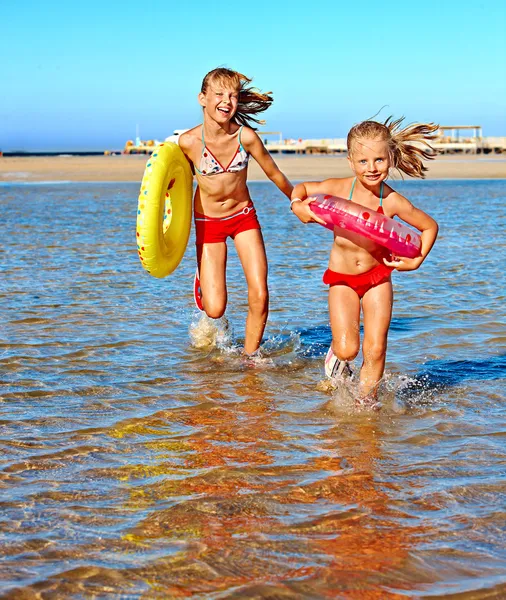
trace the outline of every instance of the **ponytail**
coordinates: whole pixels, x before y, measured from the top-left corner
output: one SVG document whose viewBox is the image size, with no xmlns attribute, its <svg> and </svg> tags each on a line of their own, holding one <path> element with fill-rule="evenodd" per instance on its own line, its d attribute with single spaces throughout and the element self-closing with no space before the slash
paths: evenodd
<svg viewBox="0 0 506 600">
<path fill-rule="evenodd" d="M 432 123 L 425 124 L 421 123 L 415 123 L 402 128 L 401 127 L 404 117 L 393 121 L 393 117 L 389 117 L 385 122 L 385 126 L 389 129 L 392 142 L 393 162 L 393 166 L 402 172 L 412 177 L 424 178 L 425 174 L 428 170 L 423 163 L 423 159 L 428 160 L 434 159 L 437 154 L 436 150 L 428 143 L 436 138 L 435 132 L 439 129 L 439 125 Z"/>
</svg>

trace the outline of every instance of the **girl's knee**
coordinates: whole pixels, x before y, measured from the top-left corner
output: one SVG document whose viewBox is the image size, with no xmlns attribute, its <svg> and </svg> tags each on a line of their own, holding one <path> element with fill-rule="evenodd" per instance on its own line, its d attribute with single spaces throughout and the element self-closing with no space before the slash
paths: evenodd
<svg viewBox="0 0 506 600">
<path fill-rule="evenodd" d="M 264 312 L 267 310 L 269 301 L 269 294 L 267 288 L 256 288 L 248 290 L 248 304 L 251 311 L 256 312 Z"/>
<path fill-rule="evenodd" d="M 212 301 L 206 302 L 204 297 L 203 303 L 205 312 L 207 316 L 213 319 L 217 319 L 221 318 L 224 314 L 226 309 L 226 302 L 222 302 Z"/>
<path fill-rule="evenodd" d="M 371 362 L 377 362 L 382 361 L 386 358 L 387 344 L 386 340 L 380 340 L 368 341 L 364 340 L 363 349 L 364 360 Z"/>
<path fill-rule="evenodd" d="M 225 309 L 205 309 L 206 315 L 210 318 L 214 319 L 218 319 L 222 317 L 225 313 Z"/>
<path fill-rule="evenodd" d="M 344 338 L 332 341 L 332 349 L 335 355 L 341 360 L 347 361 L 351 361 L 355 359 L 358 354 L 359 350 L 359 340 L 354 340 Z"/>
</svg>

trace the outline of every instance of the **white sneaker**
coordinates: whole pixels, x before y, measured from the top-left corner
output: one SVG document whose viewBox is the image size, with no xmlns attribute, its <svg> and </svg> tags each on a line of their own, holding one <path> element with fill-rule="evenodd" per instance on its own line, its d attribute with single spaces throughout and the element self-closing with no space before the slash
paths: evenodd
<svg viewBox="0 0 506 600">
<path fill-rule="evenodd" d="M 325 360 L 325 374 L 329 379 L 344 378 L 353 376 L 353 372 L 347 361 L 343 361 L 339 360 L 337 356 L 333 352 L 332 347 L 329 347 Z"/>
</svg>

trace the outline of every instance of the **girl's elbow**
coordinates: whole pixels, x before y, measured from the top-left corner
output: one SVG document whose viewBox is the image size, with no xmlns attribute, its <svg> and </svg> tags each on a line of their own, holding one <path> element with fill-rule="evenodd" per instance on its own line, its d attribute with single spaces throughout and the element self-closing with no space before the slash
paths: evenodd
<svg viewBox="0 0 506 600">
<path fill-rule="evenodd" d="M 439 229 L 439 225 L 438 224 L 435 220 L 431 218 L 430 222 L 426 223 L 424 228 L 420 229 L 421 233 L 427 232 L 427 235 L 431 234 L 435 237 L 437 237 Z"/>
<path fill-rule="evenodd" d="M 301 197 L 306 197 L 307 195 L 307 191 L 304 183 L 297 183 L 294 187 L 294 193 Z"/>
</svg>

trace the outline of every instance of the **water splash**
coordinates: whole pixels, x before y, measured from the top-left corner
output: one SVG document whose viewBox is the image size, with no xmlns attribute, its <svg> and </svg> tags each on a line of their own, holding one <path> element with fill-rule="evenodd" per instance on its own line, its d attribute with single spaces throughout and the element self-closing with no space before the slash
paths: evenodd
<svg viewBox="0 0 506 600">
<path fill-rule="evenodd" d="M 225 315 L 219 319 L 211 319 L 204 313 L 199 312 L 189 325 L 189 333 L 192 346 L 197 349 L 209 349 L 216 348 L 226 350 L 230 350 L 232 346 L 232 342 L 233 332 L 229 322 Z"/>
<path fill-rule="evenodd" d="M 266 339 L 255 353 L 249 356 L 244 354 L 242 340 L 234 341 L 233 329 L 226 317 L 218 319 L 211 319 L 204 313 L 199 312 L 194 315 L 189 327 L 190 345 L 195 349 L 210 352 L 209 359 L 216 364 L 225 364 L 234 370 L 241 370 L 245 368 L 266 368 L 278 370 L 300 366 L 305 361 L 298 355 L 301 348 L 301 341 L 299 332 L 290 332 L 286 334 L 277 334 Z"/>
<path fill-rule="evenodd" d="M 301 347 L 301 340 L 300 333 L 296 331 L 292 331 L 287 334 L 281 334 L 270 337 L 261 345 L 261 349 L 262 355 L 268 356 L 272 358 L 276 357 L 285 356 L 289 354 L 297 355 Z"/>
<path fill-rule="evenodd" d="M 332 410 L 349 414 L 363 412 L 369 413 L 381 410 L 382 412 L 403 414 L 411 409 L 433 403 L 438 390 L 430 386 L 429 382 L 400 373 L 391 373 L 387 371 L 380 382 L 377 393 L 377 398 L 362 399 L 360 393 L 359 368 L 353 367 L 354 374 L 352 378 L 341 378 L 337 380 L 324 379 L 318 382 L 316 389 L 332 394 L 328 406 Z"/>
</svg>

